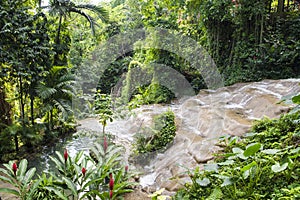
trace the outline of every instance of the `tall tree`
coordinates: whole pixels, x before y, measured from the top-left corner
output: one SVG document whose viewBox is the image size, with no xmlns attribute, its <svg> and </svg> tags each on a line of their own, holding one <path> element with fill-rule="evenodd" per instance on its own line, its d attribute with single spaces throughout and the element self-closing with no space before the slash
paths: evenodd
<svg viewBox="0 0 300 200">
<path fill-rule="evenodd" d="M 43 77 L 43 72 L 48 70 L 50 63 L 46 61 L 51 57 L 51 52 L 49 44 L 49 38 L 47 34 L 47 20 L 43 13 L 38 12 L 34 14 L 29 10 L 34 10 L 28 3 L 20 0 L 13 1 L 0 1 L 0 26 L 1 24 L 0 33 L 1 37 L 0 44 L 0 51 L 1 79 L 13 87 L 16 87 L 16 99 L 20 102 L 15 105 L 19 105 L 19 120 L 24 128 L 27 124 L 28 116 L 25 109 L 28 95 L 30 95 L 31 103 L 31 122 L 33 123 L 34 119 L 33 108 L 34 104 L 33 103 L 35 96 L 32 91 L 36 84 Z M 16 149 L 18 151 L 18 134 L 14 134 L 14 138 Z M 5 90 L 3 87 L 1 92 L 3 96 Z M 10 107 L 4 102 L 1 107 L 5 106 Z"/>
<path fill-rule="evenodd" d="M 108 21 L 108 14 L 106 10 L 102 7 L 91 4 L 81 4 L 77 5 L 71 1 L 69 0 L 50 0 L 49 5 L 44 7 L 45 8 L 49 9 L 49 13 L 53 16 L 58 16 L 58 25 L 55 38 L 55 50 L 56 54 L 54 57 L 54 65 L 64 65 L 64 63 L 60 58 L 60 54 L 64 53 L 59 50 L 62 49 L 62 45 L 66 45 L 61 43 L 61 32 L 63 27 L 63 23 L 66 18 L 71 16 L 72 13 L 78 14 L 86 19 L 89 22 L 93 35 L 95 31 L 95 26 L 97 25 L 96 21 L 92 14 L 92 13 L 105 22 Z"/>
<path fill-rule="evenodd" d="M 0 59 L 0 64 L 7 66 L 2 70 L 2 74 L 11 84 L 16 83 L 19 91 L 18 94 L 18 98 L 20 102 L 20 117 L 23 125 L 25 122 L 25 99 L 29 92 L 30 88 L 33 88 L 36 82 L 38 82 L 43 74 L 43 71 L 47 71 L 51 64 L 48 62 L 51 52 L 49 44 L 49 38 L 47 34 L 47 21 L 45 15 L 42 13 L 33 14 L 28 11 L 33 8 L 27 6 L 24 2 L 20 0 L 14 1 L 5 1 L 1 3 L 1 8 L 0 19 L 2 27 L 0 31 L 1 37 L 1 43 L 0 48 L 1 52 Z M 34 101 L 34 96 L 32 92 L 31 96 L 31 100 Z M 33 114 L 32 114 L 31 118 L 33 118 Z"/>
</svg>

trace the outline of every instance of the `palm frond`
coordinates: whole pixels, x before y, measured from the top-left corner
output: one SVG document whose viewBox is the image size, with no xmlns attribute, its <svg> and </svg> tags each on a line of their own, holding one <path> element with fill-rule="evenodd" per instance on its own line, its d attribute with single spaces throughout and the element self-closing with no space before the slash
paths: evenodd
<svg viewBox="0 0 300 200">
<path fill-rule="evenodd" d="M 63 86 L 72 84 L 76 83 L 75 78 L 73 74 L 64 74 L 66 75 L 62 75 L 61 78 L 60 76 L 57 82 L 57 87 L 63 87 Z"/>
<path fill-rule="evenodd" d="M 47 87 L 47 86 L 41 83 L 42 84 L 40 84 L 36 87 L 36 91 L 38 95 L 41 99 L 47 99 L 54 95 L 56 92 L 57 94 L 57 89 L 51 87 Z"/>
<path fill-rule="evenodd" d="M 70 11 L 81 15 L 87 19 L 90 25 L 91 31 L 92 29 L 92 33 L 94 36 L 95 32 L 95 25 L 96 21 L 89 15 L 83 11 L 79 9 L 75 8 L 70 8 Z"/>
<path fill-rule="evenodd" d="M 77 5 L 76 8 L 79 9 L 85 9 L 91 11 L 96 14 L 97 14 L 98 17 L 104 22 L 108 22 L 109 20 L 109 16 L 108 11 L 104 8 L 100 6 L 98 6 L 91 4 L 80 4 L 82 5 Z"/>
<path fill-rule="evenodd" d="M 71 104 L 70 101 L 67 101 L 63 99 L 56 99 L 58 100 L 54 100 L 54 104 L 57 109 L 61 111 L 63 118 L 66 118 L 68 115 L 69 114 L 73 113 L 72 112 Z"/>
</svg>

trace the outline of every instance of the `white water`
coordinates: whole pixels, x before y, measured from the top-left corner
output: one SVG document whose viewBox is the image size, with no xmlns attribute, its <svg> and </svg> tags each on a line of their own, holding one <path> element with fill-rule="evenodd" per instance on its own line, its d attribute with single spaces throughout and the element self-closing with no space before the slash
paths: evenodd
<svg viewBox="0 0 300 200">
<path fill-rule="evenodd" d="M 174 191 L 181 187 L 189 178 L 186 173 L 186 169 L 192 169 L 205 163 L 213 158 L 212 154 L 220 150 L 215 144 L 220 136 L 228 134 L 233 135 L 242 135 L 248 131 L 254 119 L 258 119 L 267 116 L 272 118 L 277 117 L 282 113 L 287 111 L 289 106 L 282 104 L 277 104 L 282 97 L 290 94 L 300 92 L 299 79 L 290 79 L 286 80 L 279 80 L 273 81 L 269 80 L 253 83 L 242 83 L 214 90 L 203 90 L 196 96 L 181 100 L 171 105 L 148 105 L 134 110 L 135 114 L 130 116 L 125 119 L 116 119 L 106 127 L 106 131 L 116 136 L 116 142 L 126 147 L 126 152 L 123 158 L 128 161 L 130 157 L 131 149 L 134 139 L 134 135 L 138 132 L 142 132 L 142 127 L 147 127 L 151 126 L 153 116 L 170 109 L 175 113 L 176 117 L 177 133 L 174 141 L 170 147 L 164 152 L 149 155 L 146 159 L 141 160 L 136 163 L 136 167 L 145 173 L 140 178 L 140 183 L 142 187 L 147 187 L 153 191 L 159 188 L 165 188 L 170 191 Z M 72 140 L 65 143 L 64 147 L 67 147 L 71 154 L 81 150 L 86 150 L 91 146 L 94 140 L 88 137 L 80 137 L 82 138 Z M 80 121 L 79 130 L 90 130 L 101 134 L 102 128 L 97 119 L 91 118 Z"/>
</svg>

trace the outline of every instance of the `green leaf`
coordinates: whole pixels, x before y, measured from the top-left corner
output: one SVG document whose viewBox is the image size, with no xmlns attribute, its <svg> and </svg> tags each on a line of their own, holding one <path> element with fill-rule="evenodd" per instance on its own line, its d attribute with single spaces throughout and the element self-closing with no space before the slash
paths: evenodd
<svg viewBox="0 0 300 200">
<path fill-rule="evenodd" d="M 204 187 L 209 185 L 210 184 L 210 180 L 207 178 L 205 178 L 201 180 L 200 179 L 196 179 L 196 181 L 200 186 L 204 186 Z"/>
<path fill-rule="evenodd" d="M 21 160 L 21 161 L 19 165 L 19 167 L 17 171 L 17 176 L 23 176 L 21 177 L 25 176 L 25 174 L 27 170 L 28 161 L 25 159 Z"/>
<path fill-rule="evenodd" d="M 232 147 L 232 152 L 236 154 L 242 154 L 245 152 L 243 150 L 237 147 L 233 148 Z"/>
<path fill-rule="evenodd" d="M 0 180 L 5 182 L 8 183 L 13 184 L 13 180 L 10 179 L 4 176 L 1 176 L 0 174 Z"/>
<path fill-rule="evenodd" d="M 257 165 L 258 164 L 254 161 L 249 164 L 245 166 L 241 169 L 241 172 L 244 172 L 251 169 L 252 167 Z"/>
<path fill-rule="evenodd" d="M 20 194 L 17 190 L 8 188 L 0 188 L 0 193 L 7 193 L 12 194 L 16 196 L 20 196 Z"/>
<path fill-rule="evenodd" d="M 59 198 L 64 200 L 68 200 L 68 198 L 64 196 L 64 194 L 57 189 L 53 187 L 47 186 L 43 188 L 46 189 L 51 192 L 54 192 Z"/>
<path fill-rule="evenodd" d="M 266 149 L 261 151 L 264 152 L 262 153 L 273 155 L 281 151 L 280 149 Z"/>
<path fill-rule="evenodd" d="M 205 164 L 204 166 L 204 170 L 207 171 L 213 171 L 217 172 L 218 170 L 218 164 L 212 163 L 214 164 Z"/>
<path fill-rule="evenodd" d="M 31 186 L 28 194 L 26 194 L 30 197 L 32 197 L 34 192 L 36 191 L 39 185 L 43 180 L 41 178 L 39 179 L 36 181 L 35 180 L 33 185 L 31 185 Z"/>
<path fill-rule="evenodd" d="M 222 182 L 221 187 L 227 186 L 230 185 L 231 185 L 235 182 L 233 182 L 231 177 L 225 177 L 227 178 L 223 179 L 223 184 Z"/>
<path fill-rule="evenodd" d="M 231 165 L 235 163 L 234 160 L 225 160 L 227 161 L 218 163 L 218 165 Z"/>
<path fill-rule="evenodd" d="M 50 157 L 50 158 L 55 164 L 58 169 L 62 169 L 63 167 L 61 162 L 57 159 L 51 156 Z"/>
<path fill-rule="evenodd" d="M 277 173 L 283 171 L 288 167 L 288 163 L 284 163 L 283 165 L 280 165 L 280 163 L 276 162 L 271 168 L 273 172 Z"/>
<path fill-rule="evenodd" d="M 82 157 L 84 153 L 83 151 L 79 151 L 81 152 L 77 153 L 74 159 L 75 163 L 77 163 L 81 161 L 82 159 Z"/>
<path fill-rule="evenodd" d="M 300 104 L 300 95 L 299 95 L 292 97 L 292 99 L 293 103 L 298 104 Z"/>
<path fill-rule="evenodd" d="M 246 148 L 246 149 L 243 154 L 245 157 L 253 156 L 256 152 L 258 152 L 261 147 L 261 144 L 259 143 L 251 143 L 253 144 L 249 144 Z"/>
<path fill-rule="evenodd" d="M 296 147 L 298 148 L 291 150 L 290 154 L 291 153 L 294 154 L 299 152 L 300 151 L 300 147 Z"/>
<path fill-rule="evenodd" d="M 219 188 L 215 188 L 208 198 L 205 200 L 221 200 L 223 198 L 223 194 L 221 189 Z"/>
<path fill-rule="evenodd" d="M 24 185 L 27 187 L 27 185 L 32 179 L 32 178 L 34 175 L 36 171 L 36 168 L 30 168 L 32 169 L 28 170 L 23 180 Z"/>
<path fill-rule="evenodd" d="M 64 177 L 62 178 L 65 183 L 66 183 L 68 187 L 72 192 L 73 195 L 78 196 L 75 184 L 69 179 Z"/>
<path fill-rule="evenodd" d="M 83 199 L 87 199 L 85 198 L 91 195 L 92 197 L 92 195 L 96 195 L 101 199 L 108 199 L 106 198 L 105 197 L 105 196 L 97 190 L 93 190 L 89 191 L 83 194 L 85 195 L 81 196 L 80 200 Z"/>
</svg>

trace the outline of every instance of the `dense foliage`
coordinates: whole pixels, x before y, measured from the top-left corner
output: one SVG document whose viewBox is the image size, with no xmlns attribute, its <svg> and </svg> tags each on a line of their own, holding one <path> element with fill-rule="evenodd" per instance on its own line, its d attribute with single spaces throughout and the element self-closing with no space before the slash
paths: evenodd
<svg viewBox="0 0 300 200">
<path fill-rule="evenodd" d="M 115 34 L 129 29 L 159 27 L 178 32 L 193 39 L 203 46 L 211 55 L 225 79 L 225 84 L 232 84 L 237 82 L 254 81 L 265 79 L 275 79 L 293 77 L 299 77 L 299 34 L 299 1 L 277 1 L 241 0 L 237 1 L 223 0 L 211 1 L 207 0 L 195 1 L 183 1 L 179 0 L 173 1 L 129 1 L 113 1 L 112 5 L 123 8 L 122 14 L 126 16 L 119 17 L 114 26 L 117 30 Z M 160 40 L 151 34 L 145 41 L 147 48 L 137 42 L 135 46 L 141 46 L 122 56 L 106 69 L 99 83 L 100 87 L 110 92 L 107 82 L 102 80 L 111 80 L 115 84 L 119 79 L 119 74 L 127 70 L 130 77 L 130 65 L 128 59 L 146 66 L 151 70 L 151 63 L 159 63 L 177 70 L 189 81 L 195 91 L 207 87 L 200 73 L 180 56 L 162 49 L 156 49 L 154 44 Z M 140 97 L 147 98 L 147 94 L 157 94 L 156 88 L 153 88 L 150 83 L 137 89 Z M 123 65 L 126 59 L 127 67 Z M 170 98 L 174 95 L 170 93 Z"/>
<path fill-rule="evenodd" d="M 169 110 L 169 111 L 166 112 L 161 114 L 154 117 L 154 124 L 152 128 L 150 129 L 145 129 L 136 135 L 137 138 L 135 146 L 136 151 L 141 154 L 155 151 L 159 150 L 164 149 L 172 142 L 174 138 L 176 133 L 175 116 L 173 112 Z"/>
<path fill-rule="evenodd" d="M 193 55 L 194 49 L 190 47 L 182 48 L 181 43 L 171 38 L 165 38 L 170 43 L 178 43 L 177 53 L 158 47 L 161 42 L 160 34 L 155 34 L 151 28 L 156 27 L 190 38 L 205 49 L 213 59 L 224 78 L 226 85 L 238 82 L 295 77 L 300 76 L 300 22 L 300 9 L 298 0 L 188 0 L 114 0 L 96 5 L 87 4 L 85 0 L 49 0 L 49 5 L 43 6 L 41 0 L 1 0 L 0 6 L 0 161 L 18 158 L 19 152 L 31 152 L 37 147 L 55 140 L 59 136 L 74 130 L 74 111 L 91 110 L 100 116 L 100 120 L 103 126 L 103 133 L 107 122 L 112 119 L 110 91 L 115 91 L 117 83 L 122 86 L 117 95 L 128 100 L 131 108 L 144 104 L 159 103 L 168 103 L 177 95 L 173 87 L 168 87 L 163 81 L 167 82 L 172 86 L 177 86 L 178 79 L 166 69 L 166 73 L 157 72 L 154 67 L 159 66 L 176 71 L 188 81 L 195 92 L 207 87 L 204 75 L 191 63 L 181 56 L 180 51 L 184 50 L 186 54 Z M 159 131 L 150 132 L 152 136 L 139 138 L 137 148 L 139 152 L 155 151 L 163 147 L 173 139 L 175 132 L 174 115 L 167 112 L 166 116 L 155 120 L 154 126 L 160 126 Z M 113 45 L 95 52 L 99 44 L 109 41 L 115 35 L 141 29 L 146 29 L 145 38 L 139 39 L 127 37 L 122 40 L 134 40 L 130 52 L 122 51 L 127 48 Z M 265 160 L 270 159 L 260 150 L 245 160 L 249 163 L 256 162 L 249 168 L 251 172 L 259 166 L 261 161 L 253 158 Z M 110 51 L 108 57 L 113 57 L 116 49 L 123 53 L 103 67 L 98 59 L 106 51 Z M 281 149 L 277 156 L 292 156 L 291 149 Z M 78 110 L 72 110 L 72 97 L 79 97 Z M 81 83 L 82 88 L 75 93 L 74 85 L 76 81 Z M 131 75 L 141 68 L 143 76 L 133 77 Z M 274 172 L 274 178 L 288 171 L 286 169 L 281 172 Z M 44 184 L 52 183 L 52 179 L 45 177 Z M 90 96 L 83 94 L 85 89 L 89 90 Z M 264 141 L 252 141 L 262 146 Z M 223 187 L 215 191 L 224 194 Z M 252 143 L 245 141 L 243 148 Z M 286 166 L 285 162 L 279 163 L 279 167 Z M 272 166 L 278 160 L 272 160 Z M 287 168 L 292 168 L 289 162 Z M 241 162 L 235 158 L 234 162 Z M 99 89 L 103 94 L 97 93 Z M 293 137 L 288 134 L 287 138 Z"/>
<path fill-rule="evenodd" d="M 266 118 L 256 122 L 252 128 L 252 131 L 243 138 L 233 137 L 224 137 L 220 139 L 220 144 L 225 146 L 224 151 L 217 154 L 215 162 L 204 165 L 204 170 L 197 169 L 189 172 L 192 182 L 191 184 L 186 184 L 186 188 L 177 193 L 174 199 L 242 199 L 298 199 L 300 192 L 299 178 L 300 154 L 300 138 L 299 131 L 300 111 L 294 113 L 282 115 L 279 119 L 270 119 Z"/>
<path fill-rule="evenodd" d="M 95 27 L 96 21 L 102 20 L 106 22 L 108 17 L 106 10 L 102 7 L 88 4 L 76 4 L 70 1 L 63 1 L 49 0 L 49 6 L 41 6 L 41 1 L 24 1 L 18 0 L 14 1 L 0 1 L 0 32 L 1 36 L 0 45 L 0 108 L 1 112 L 0 123 L 0 136 L 1 140 L 0 155 L 0 160 L 6 160 L 10 157 L 2 157 L 8 153 L 13 158 L 22 147 L 22 151 L 34 150 L 34 146 L 40 145 L 48 141 L 56 138 L 56 136 L 73 131 L 74 127 L 69 125 L 74 122 L 71 99 L 74 97 L 74 85 L 75 81 L 74 70 L 69 58 L 72 31 L 68 28 L 72 23 L 68 21 L 68 17 L 75 17 L 79 19 L 88 21 L 89 25 L 87 24 L 83 28 L 90 26 L 92 30 L 91 34 L 95 32 Z"/>
</svg>

